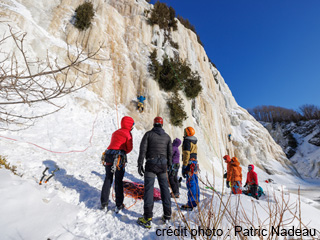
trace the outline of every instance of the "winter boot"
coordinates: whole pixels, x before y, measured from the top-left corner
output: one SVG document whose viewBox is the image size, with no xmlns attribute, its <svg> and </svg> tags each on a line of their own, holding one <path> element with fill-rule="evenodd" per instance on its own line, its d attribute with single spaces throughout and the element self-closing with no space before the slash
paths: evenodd
<svg viewBox="0 0 320 240">
<path fill-rule="evenodd" d="M 149 218 L 145 219 L 145 217 L 140 217 L 139 219 L 138 217 L 137 223 L 142 226 L 144 226 L 144 227 L 149 229 L 151 228 L 152 218 Z"/>
<path fill-rule="evenodd" d="M 100 209 L 103 210 L 107 210 L 108 206 L 108 204 L 101 204 Z"/>
<path fill-rule="evenodd" d="M 114 211 L 116 212 L 114 213 L 118 213 L 125 208 L 125 205 L 123 204 L 118 207 L 116 207 Z"/>
<path fill-rule="evenodd" d="M 167 216 L 163 215 L 161 219 L 164 224 L 166 224 L 170 221 L 171 217 L 169 216 Z"/>
<path fill-rule="evenodd" d="M 188 205 L 189 204 L 184 204 L 186 205 L 182 205 L 180 209 L 182 210 L 191 211 L 193 210 L 193 207 Z"/>
<path fill-rule="evenodd" d="M 179 198 L 179 194 L 174 194 L 172 191 L 170 195 L 171 195 L 171 198 Z"/>
</svg>

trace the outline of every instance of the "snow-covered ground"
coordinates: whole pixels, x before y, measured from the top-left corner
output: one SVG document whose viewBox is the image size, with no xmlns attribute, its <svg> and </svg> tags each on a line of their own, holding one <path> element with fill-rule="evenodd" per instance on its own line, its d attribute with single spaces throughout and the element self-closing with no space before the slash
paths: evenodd
<svg viewBox="0 0 320 240">
<path fill-rule="evenodd" d="M 104 177 L 104 169 L 100 163 L 100 156 L 109 143 L 112 132 L 117 129 L 117 112 L 104 104 L 95 94 L 86 90 L 79 92 L 63 99 L 68 103 L 66 107 L 55 114 L 37 121 L 34 126 L 22 131 L 14 132 L 1 132 L 0 145 L 1 155 L 6 157 L 11 164 L 16 165 L 21 177 L 16 176 L 7 170 L 0 169 L 0 225 L 1 239 L 126 239 L 130 237 L 134 239 L 153 239 L 158 238 L 156 230 L 164 227 L 158 225 L 159 219 L 162 215 L 162 207 L 161 202 L 155 202 L 154 211 L 155 224 L 150 231 L 136 225 L 136 219 L 143 214 L 143 201 L 125 198 L 125 205 L 130 209 L 125 209 L 122 214 L 107 214 L 99 209 L 100 205 L 100 190 L 102 186 Z M 278 198 L 283 190 L 286 198 L 290 196 L 290 201 L 295 202 L 298 197 L 293 194 L 289 195 L 287 189 L 292 189 L 299 185 L 304 188 L 312 185 L 290 175 L 272 175 L 273 183 L 264 183 L 270 176 L 258 169 L 260 184 L 264 189 L 267 195 L 256 204 L 259 215 L 262 219 L 267 217 L 265 210 L 268 204 L 268 196 L 275 194 Z M 131 181 L 140 182 L 144 180 L 137 174 L 137 162 L 140 140 L 145 132 L 135 128 L 132 133 L 134 140 L 134 149 L 128 156 L 128 165 L 126 170 L 125 179 Z M 307 198 L 301 197 L 302 217 L 309 228 L 320 229 L 318 218 L 320 211 L 316 209 L 317 203 Z M 49 182 L 39 185 L 39 181 L 46 166 L 50 173 L 57 167 L 61 168 Z M 246 213 L 249 217 L 254 211 L 252 205 L 252 198 L 242 195 L 240 199 Z M 201 198 L 204 203 L 209 201 L 213 191 L 206 189 L 201 183 Z M 88 109 L 79 105 L 79 99 L 84 99 L 96 103 L 96 109 Z M 183 181 L 181 191 L 181 196 L 178 200 L 179 205 L 186 203 L 186 187 Z M 215 187 L 218 192 L 222 193 L 222 179 L 215 178 Z M 119 119 L 126 114 L 126 109 L 119 107 L 118 112 Z M 237 197 L 232 195 L 230 209 L 236 203 Z M 222 221 L 221 226 L 227 228 L 229 224 L 227 218 Z M 177 207 L 173 201 L 172 205 L 174 214 L 177 215 Z M 229 195 L 222 196 L 222 202 L 227 203 Z M 219 205 L 220 200 L 216 195 L 214 202 Z M 243 175 L 246 176 L 246 169 L 243 169 Z M 318 191 L 311 195 L 317 197 Z M 202 176 L 207 172 L 203 169 Z M 183 136 L 170 136 L 174 138 Z M 223 190 L 228 193 L 230 189 Z"/>
</svg>

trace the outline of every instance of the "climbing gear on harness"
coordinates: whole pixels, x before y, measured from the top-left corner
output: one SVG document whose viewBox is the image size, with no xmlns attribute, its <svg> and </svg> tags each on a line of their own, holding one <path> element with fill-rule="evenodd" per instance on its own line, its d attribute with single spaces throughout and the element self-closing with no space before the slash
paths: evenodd
<svg viewBox="0 0 320 240">
<path fill-rule="evenodd" d="M 123 156 L 124 155 L 119 154 L 116 154 L 114 158 L 113 165 L 111 168 L 111 172 L 114 173 L 116 170 L 120 170 L 120 168 L 125 168 L 126 161 Z"/>
<path fill-rule="evenodd" d="M 48 176 L 45 181 L 46 184 L 55 174 L 55 172 L 59 171 L 60 170 L 59 167 L 56 166 L 56 169 L 51 172 L 51 174 L 47 175 L 46 174 L 45 172 L 50 168 L 48 167 L 46 167 L 42 174 L 43 174 L 43 175 L 40 180 L 39 185 L 42 185 L 42 181 L 43 181 L 45 177 Z"/>
<path fill-rule="evenodd" d="M 184 132 L 185 130 L 185 135 L 188 136 L 193 136 L 195 134 L 195 130 L 191 127 L 189 127 L 185 128 Z"/>
<path fill-rule="evenodd" d="M 103 152 L 101 157 L 101 161 L 102 165 L 106 166 L 105 158 L 106 158 L 105 152 Z"/>
<path fill-rule="evenodd" d="M 145 217 L 139 217 L 137 221 L 138 224 L 145 227 L 146 228 L 150 229 L 151 228 L 152 218 L 149 218 L 145 219 Z"/>
<path fill-rule="evenodd" d="M 187 167 L 188 174 L 190 177 L 194 174 L 198 174 L 199 166 L 199 164 L 198 164 L 196 159 L 192 158 L 189 161 L 189 165 Z"/>
<path fill-rule="evenodd" d="M 195 165 L 196 164 L 192 163 L 190 165 L 190 170 L 188 174 L 190 175 L 188 176 L 192 176 L 194 173 L 195 169 Z"/>
<path fill-rule="evenodd" d="M 112 158 L 105 156 L 104 158 L 104 162 L 106 162 L 102 165 L 106 166 L 110 166 L 111 164 L 111 171 L 113 174 L 116 170 L 120 170 L 120 168 L 122 168 L 124 169 L 127 162 L 127 158 L 125 152 L 121 150 L 114 150 L 110 149 L 105 151 L 105 155 L 113 155 L 113 158 Z"/>
<path fill-rule="evenodd" d="M 138 110 L 141 114 L 144 110 L 144 104 L 140 102 L 138 102 L 137 107 Z"/>
</svg>

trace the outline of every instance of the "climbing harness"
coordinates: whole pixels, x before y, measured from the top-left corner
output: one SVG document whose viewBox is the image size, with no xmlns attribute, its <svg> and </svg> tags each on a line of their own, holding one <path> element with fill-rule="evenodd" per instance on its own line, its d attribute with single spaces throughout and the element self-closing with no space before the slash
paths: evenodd
<svg viewBox="0 0 320 240">
<path fill-rule="evenodd" d="M 54 173 L 60 170 L 59 167 L 56 166 L 55 170 L 52 171 L 51 174 L 47 175 L 46 172 L 49 168 L 50 167 L 46 167 L 42 174 L 43 174 L 43 175 L 40 180 L 39 185 L 42 185 L 42 181 L 46 178 L 44 177 L 47 177 L 44 183 L 46 183 L 56 174 Z"/>
<path fill-rule="evenodd" d="M 116 155 L 115 156 L 115 160 L 114 158 L 113 166 L 111 167 L 111 171 L 113 174 L 116 170 L 120 170 L 120 168 L 125 168 L 125 165 L 126 161 L 123 161 L 121 156 L 122 155 L 118 154 Z"/>
<path fill-rule="evenodd" d="M 187 170 L 189 177 L 189 178 L 187 182 L 188 182 L 192 179 L 191 178 L 194 174 L 198 174 L 200 172 L 199 165 L 196 159 L 192 158 L 191 158 L 189 162 L 189 165 L 187 166 Z"/>
</svg>

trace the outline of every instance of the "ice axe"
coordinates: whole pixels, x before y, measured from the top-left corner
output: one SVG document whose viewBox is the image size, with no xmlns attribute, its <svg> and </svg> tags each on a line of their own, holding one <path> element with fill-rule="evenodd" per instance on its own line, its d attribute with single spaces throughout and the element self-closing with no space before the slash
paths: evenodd
<svg viewBox="0 0 320 240">
<path fill-rule="evenodd" d="M 46 167 L 42 174 L 43 174 L 43 175 L 40 180 L 39 185 L 42 185 L 42 182 L 46 176 L 48 176 L 45 181 L 46 184 L 47 182 L 56 174 L 54 173 L 60 170 L 59 167 L 56 166 L 55 170 L 52 171 L 50 175 L 46 175 L 46 171 L 50 168 L 48 167 Z"/>
</svg>

